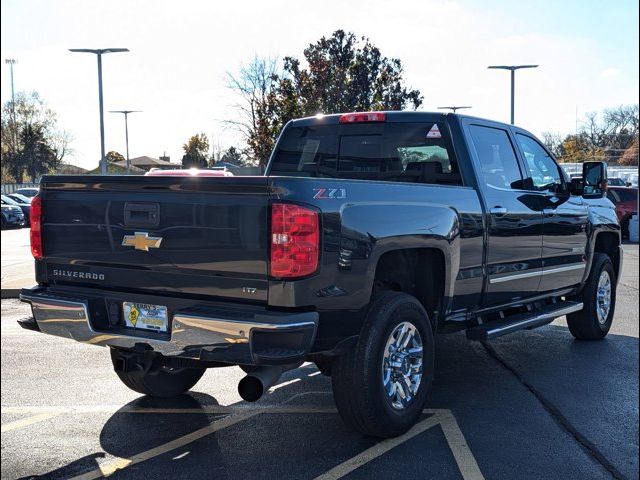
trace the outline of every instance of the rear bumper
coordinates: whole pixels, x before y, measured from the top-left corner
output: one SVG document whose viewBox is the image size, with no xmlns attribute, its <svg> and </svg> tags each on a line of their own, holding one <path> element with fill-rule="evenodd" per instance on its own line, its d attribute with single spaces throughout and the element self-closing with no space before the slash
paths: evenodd
<svg viewBox="0 0 640 480">
<path fill-rule="evenodd" d="M 162 333 L 130 329 L 115 321 L 113 313 L 108 310 L 111 300 L 117 306 L 119 299 L 110 299 L 79 294 L 75 292 L 61 292 L 45 287 L 22 289 L 20 299 L 32 306 L 33 319 L 22 320 L 20 324 L 25 328 L 90 344 L 137 350 L 154 351 L 167 356 L 175 356 L 233 364 L 262 365 L 292 363 L 303 359 L 312 347 L 317 329 L 318 314 L 314 312 L 291 313 L 287 312 L 276 312 L 255 308 L 244 308 L 233 305 L 207 303 L 194 306 L 174 305 L 169 307 L 169 333 Z M 145 297 L 138 300 L 143 303 L 170 303 L 166 297 Z M 139 301 L 129 295 L 129 301 Z"/>
</svg>

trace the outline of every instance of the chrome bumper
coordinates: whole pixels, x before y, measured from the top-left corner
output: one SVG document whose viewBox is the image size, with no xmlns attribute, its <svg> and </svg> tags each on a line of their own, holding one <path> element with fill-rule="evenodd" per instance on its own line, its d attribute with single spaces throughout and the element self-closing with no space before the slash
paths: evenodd
<svg viewBox="0 0 640 480">
<path fill-rule="evenodd" d="M 302 358 L 312 346 L 317 328 L 318 314 L 314 312 L 295 313 L 255 312 L 242 312 L 206 307 L 177 310 L 170 317 L 170 333 L 165 334 L 127 329 L 122 327 L 106 328 L 97 328 L 92 316 L 89 301 L 50 294 L 45 291 L 31 292 L 35 290 L 23 289 L 20 300 L 31 304 L 34 322 L 38 325 L 26 326 L 24 321 L 20 322 L 23 327 L 89 344 L 130 349 L 150 349 L 166 356 L 181 356 L 206 360 L 245 364 L 279 364 Z"/>
</svg>

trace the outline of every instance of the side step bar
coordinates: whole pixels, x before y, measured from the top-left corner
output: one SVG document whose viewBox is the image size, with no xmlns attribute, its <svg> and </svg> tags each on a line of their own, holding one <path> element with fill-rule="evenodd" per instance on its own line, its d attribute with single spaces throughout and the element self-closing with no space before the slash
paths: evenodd
<svg viewBox="0 0 640 480">
<path fill-rule="evenodd" d="M 503 320 L 491 322 L 468 329 L 467 334 L 468 339 L 480 341 L 490 340 L 519 330 L 536 328 L 552 322 L 554 319 L 583 309 L 583 303 L 579 302 L 566 301 L 548 305 L 535 311 L 525 314 L 520 314 L 508 317 Z"/>
</svg>

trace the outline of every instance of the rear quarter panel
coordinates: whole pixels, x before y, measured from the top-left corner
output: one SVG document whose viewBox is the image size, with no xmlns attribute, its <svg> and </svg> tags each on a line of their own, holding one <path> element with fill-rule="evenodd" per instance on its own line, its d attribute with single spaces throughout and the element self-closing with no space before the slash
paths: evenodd
<svg viewBox="0 0 640 480">
<path fill-rule="evenodd" d="M 322 248 L 320 270 L 312 277 L 294 282 L 271 280 L 269 286 L 269 305 L 286 307 L 313 305 L 320 311 L 361 309 L 369 303 L 378 259 L 385 253 L 393 250 L 417 248 L 435 248 L 442 252 L 446 265 L 445 293 L 450 312 L 462 311 L 476 304 L 482 290 L 483 230 L 483 216 L 477 192 L 471 188 L 405 183 L 313 178 L 272 177 L 272 189 L 277 200 L 304 203 L 317 207 L 322 213 Z"/>
</svg>

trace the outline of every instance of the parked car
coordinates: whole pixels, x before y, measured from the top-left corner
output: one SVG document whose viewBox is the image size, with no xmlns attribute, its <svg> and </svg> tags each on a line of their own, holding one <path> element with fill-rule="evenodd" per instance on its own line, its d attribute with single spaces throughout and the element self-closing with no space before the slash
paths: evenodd
<svg viewBox="0 0 640 480">
<path fill-rule="evenodd" d="M 3 205 L 11 205 L 19 207 L 22 210 L 27 227 L 30 220 L 30 214 L 31 202 L 19 202 L 13 199 L 6 195 L 2 194 L 1 197 Z"/>
<path fill-rule="evenodd" d="M 25 218 L 21 208 L 15 205 L 7 204 L 3 201 L 1 205 L 2 222 L 1 227 L 3 229 L 11 227 L 21 227 L 25 225 Z"/>
<path fill-rule="evenodd" d="M 629 186 L 623 179 L 615 177 L 612 178 L 608 178 L 607 182 L 609 187 L 610 186 L 619 186 L 624 187 Z"/>
<path fill-rule="evenodd" d="M 248 374 L 238 384 L 240 397 L 256 402 L 286 372 L 309 360 L 331 378 L 335 402 L 344 422 L 365 435 L 392 437 L 407 431 L 421 415 L 434 377 L 434 334 L 466 329 L 469 340 L 488 341 L 518 330 L 535 328 L 566 315 L 570 333 L 579 340 L 604 339 L 611 326 L 622 259 L 619 223 L 612 203 L 605 197 L 606 165 L 600 161 L 583 163 L 583 181 L 571 182 L 541 141 L 519 127 L 462 115 L 421 112 L 365 112 L 300 119 L 286 123 L 263 177 L 96 176 L 43 176 L 40 193 L 33 201 L 32 243 L 37 287 L 22 289 L 21 300 L 31 304 L 33 317 L 19 321 L 24 328 L 109 348 L 115 372 L 127 387 L 149 396 L 170 397 L 184 393 L 196 384 L 207 368 L 238 365 Z"/>
<path fill-rule="evenodd" d="M 17 193 L 25 196 L 30 198 L 35 196 L 39 192 L 38 188 L 29 187 L 25 187 L 25 188 L 16 189 L 14 193 Z"/>
<path fill-rule="evenodd" d="M 632 215 L 638 212 L 638 188 L 622 187 L 613 187 L 609 186 L 607 193 L 607 198 L 615 205 L 615 209 L 621 226 L 621 230 L 623 238 L 629 238 L 629 221 Z"/>
<path fill-rule="evenodd" d="M 33 197 L 28 197 L 24 195 L 17 193 L 11 193 L 5 195 L 19 203 L 26 203 L 30 204 Z"/>
<path fill-rule="evenodd" d="M 199 177 L 231 177 L 235 175 L 229 171 L 225 169 L 199 169 L 195 168 L 183 169 L 163 169 L 155 168 L 145 173 L 145 176 L 176 176 Z"/>
</svg>

